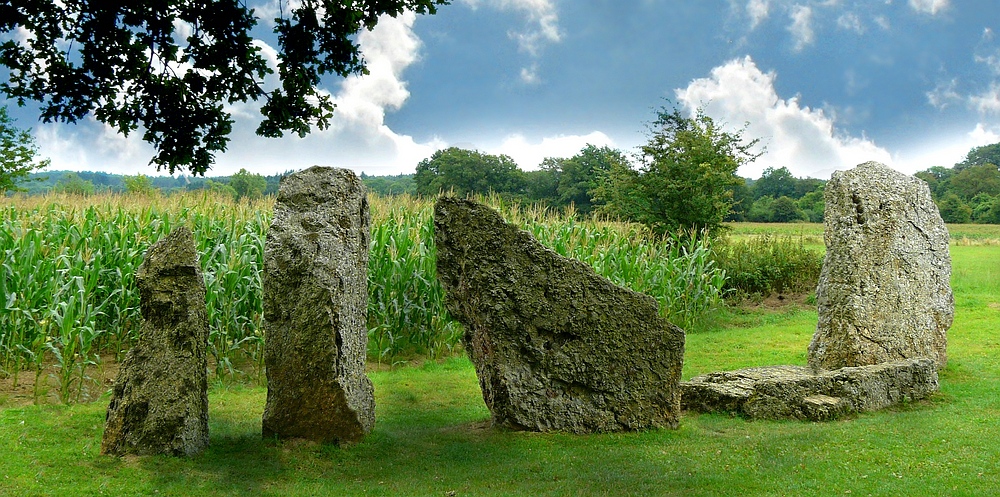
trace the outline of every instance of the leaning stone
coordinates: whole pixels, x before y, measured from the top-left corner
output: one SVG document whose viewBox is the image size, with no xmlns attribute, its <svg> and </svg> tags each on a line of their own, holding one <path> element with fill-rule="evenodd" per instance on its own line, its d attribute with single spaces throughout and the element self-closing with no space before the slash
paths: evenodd
<svg viewBox="0 0 1000 497">
<path fill-rule="evenodd" d="M 678 426 L 680 396 L 679 385 L 684 349 L 684 331 L 661 318 L 654 298 L 616 286 L 582 262 L 562 257 L 541 245 L 526 232 L 504 222 L 496 211 L 475 202 L 445 197 L 436 202 L 434 218 L 438 276 L 446 292 L 446 309 L 465 326 L 464 344 L 476 368 L 484 398 L 496 427 L 533 431 L 604 432 Z"/>
<path fill-rule="evenodd" d="M 116 379 L 106 417 L 106 424 L 101 446 L 101 453 L 116 455 L 134 454 L 147 455 L 160 454 L 190 456 L 200 453 L 209 445 L 206 349 L 209 333 L 206 307 L 206 291 L 191 230 L 183 226 L 175 229 L 166 237 L 148 249 L 145 259 L 136 272 L 136 281 L 140 296 L 140 308 L 143 320 L 139 341 L 129 352 L 123 362 Z"/>
<path fill-rule="evenodd" d="M 951 268 L 948 233 L 924 181 L 897 172 L 879 163 L 868 162 L 848 171 L 836 172 L 825 188 L 825 241 L 827 249 L 817 290 L 818 326 L 808 350 L 808 364 L 815 368 L 832 369 L 881 363 L 919 357 L 932 357 L 942 369 L 946 363 L 947 331 L 953 321 L 954 301 L 950 285 Z"/>
<path fill-rule="evenodd" d="M 320 167 L 315 167 L 284 177 L 281 183 L 272 221 L 265 243 L 263 286 L 264 325 L 266 336 L 264 352 L 268 390 L 262 425 L 264 437 L 299 438 L 320 442 L 348 444 L 360 441 L 373 428 L 375 417 L 373 387 L 365 372 L 368 335 L 366 330 L 368 261 L 370 233 L 370 214 L 364 188 L 359 178 L 350 170 Z"/>
<path fill-rule="evenodd" d="M 743 369 L 735 371 L 710 373 L 682 383 L 682 403 L 685 409 L 700 412 L 726 412 L 738 414 L 753 419 L 797 419 L 817 421 L 836 419 L 852 413 L 874 411 L 902 403 L 923 399 L 939 389 L 936 363 L 930 358 L 918 358 L 888 363 L 818 372 L 809 367 L 795 366 L 779 366 Z"/>
</svg>

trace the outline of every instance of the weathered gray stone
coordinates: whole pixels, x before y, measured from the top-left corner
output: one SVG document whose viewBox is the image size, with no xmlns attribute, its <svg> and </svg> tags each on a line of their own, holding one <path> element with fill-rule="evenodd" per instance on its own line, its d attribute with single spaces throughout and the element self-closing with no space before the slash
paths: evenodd
<svg viewBox="0 0 1000 497">
<path fill-rule="evenodd" d="M 315 167 L 284 177 L 281 183 L 272 222 L 266 238 L 263 283 L 264 326 L 266 332 L 265 361 L 268 390 L 262 425 L 264 437 L 299 438 L 326 443 L 352 444 L 362 439 L 373 428 L 375 417 L 373 387 L 365 372 L 368 335 L 366 330 L 368 259 L 370 232 L 370 214 L 364 188 L 359 178 L 350 170 L 320 167 Z"/>
<path fill-rule="evenodd" d="M 915 358 L 901 361 L 827 371 L 816 371 L 809 367 L 795 366 L 779 366 L 743 369 L 736 371 L 709 373 L 682 383 L 682 403 L 685 409 L 700 412 L 731 412 L 753 419 L 797 419 L 819 421 L 835 419 L 853 413 L 879 410 L 893 405 L 925 398 L 939 389 L 936 364 L 931 358 Z"/>
<path fill-rule="evenodd" d="M 206 291 L 192 233 L 187 227 L 181 226 L 149 248 L 136 274 L 143 320 L 139 341 L 129 352 L 122 363 L 116 379 L 107 413 L 101 453 L 116 455 L 135 454 L 142 455 L 162 454 L 192 456 L 204 450 L 209 445 L 206 348 L 209 334 L 206 306 Z"/>
<path fill-rule="evenodd" d="M 946 362 L 947 331 L 953 320 L 954 302 L 950 284 L 951 265 L 948 245 L 949 235 L 925 183 L 919 179 L 899 173 L 879 163 L 868 162 L 848 171 L 836 172 L 825 188 L 825 241 L 827 249 L 817 290 L 818 326 L 808 350 L 808 364 L 815 368 L 832 369 L 881 363 L 919 357 L 931 357 L 942 369 Z"/>
<path fill-rule="evenodd" d="M 465 326 L 464 344 L 476 368 L 486 405 L 491 409 L 493 423 L 501 427 L 536 431 L 603 432 L 677 426 L 680 396 L 679 385 L 684 349 L 684 331 L 661 318 L 654 298 L 616 286 L 582 262 L 567 259 L 542 246 L 527 233 L 503 221 L 494 210 L 471 201 L 445 197 L 436 202 L 434 218 L 438 276 L 446 292 L 446 309 Z"/>
</svg>

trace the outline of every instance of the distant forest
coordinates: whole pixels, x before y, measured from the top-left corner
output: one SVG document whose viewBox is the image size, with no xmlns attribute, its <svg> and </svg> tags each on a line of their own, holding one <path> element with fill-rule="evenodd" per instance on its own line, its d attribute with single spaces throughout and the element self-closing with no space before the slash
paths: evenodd
<svg viewBox="0 0 1000 497">
<path fill-rule="evenodd" d="M 605 147 L 588 146 L 573 158 L 545 160 L 537 171 L 523 171 L 507 156 L 496 156 L 455 148 L 441 150 L 419 164 L 416 173 L 387 176 L 372 176 L 362 173 L 361 177 L 368 190 L 383 196 L 400 195 L 436 195 L 443 190 L 459 194 L 496 193 L 517 201 L 539 203 L 558 210 L 572 206 L 579 215 L 585 216 L 600 212 L 603 178 L 618 165 L 629 164 L 623 152 Z M 31 174 L 28 180 L 17 185 L 23 192 L 32 195 L 56 191 L 81 194 L 156 190 L 164 194 L 204 189 L 227 192 L 236 198 L 276 194 L 281 177 L 293 172 L 264 176 L 242 170 L 233 176 L 204 177 L 190 176 L 129 176 L 98 172 L 55 171 Z M 1000 224 L 1000 151 L 999 143 L 972 149 L 964 160 L 950 168 L 934 167 L 914 175 L 926 181 L 945 222 Z M 741 178 L 728 188 L 733 205 L 726 221 L 777 222 L 823 222 L 825 180 L 794 177 L 786 167 L 776 169 L 768 167 L 758 179 Z"/>
</svg>

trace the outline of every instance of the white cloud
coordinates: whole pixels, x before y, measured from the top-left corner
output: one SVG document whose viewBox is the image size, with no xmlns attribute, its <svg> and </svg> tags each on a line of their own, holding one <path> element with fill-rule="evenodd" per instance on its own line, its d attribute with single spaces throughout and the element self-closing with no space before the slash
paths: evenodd
<svg viewBox="0 0 1000 497">
<path fill-rule="evenodd" d="M 791 8 L 790 15 L 792 22 L 788 29 L 792 35 L 795 43 L 794 47 L 796 51 L 800 51 L 815 41 L 815 34 L 812 25 L 813 10 L 809 7 L 804 5 L 796 5 Z"/>
<path fill-rule="evenodd" d="M 826 115 L 822 110 L 801 106 L 797 97 L 781 100 L 774 87 L 775 73 L 763 73 L 749 56 L 731 61 L 712 70 L 710 77 L 693 80 L 686 88 L 676 90 L 676 97 L 688 110 L 703 106 L 706 114 L 731 126 L 739 126 L 748 123 L 744 138 L 760 138 L 768 151 L 755 162 L 739 171 L 742 176 L 757 178 L 766 167 L 787 167 L 795 176 L 828 177 L 835 170 L 847 169 L 871 159 L 889 164 L 893 160 L 889 152 L 863 136 L 859 138 L 844 135 L 836 130 L 834 119 Z"/>
<path fill-rule="evenodd" d="M 533 63 L 530 67 L 526 67 L 521 69 L 520 76 L 522 83 L 529 85 L 538 85 L 541 81 L 540 77 L 538 74 L 538 65 Z"/>
<path fill-rule="evenodd" d="M 561 135 L 543 138 L 537 141 L 530 140 L 521 134 L 514 134 L 507 137 L 498 145 L 487 148 L 487 152 L 495 155 L 504 154 L 510 156 L 523 170 L 534 170 L 546 158 L 551 157 L 564 158 L 574 156 L 587 145 L 615 147 L 614 142 L 610 137 L 598 130 L 585 135 Z"/>
<path fill-rule="evenodd" d="M 373 174 L 394 174 L 413 171 L 418 162 L 447 144 L 436 137 L 425 143 L 417 142 L 413 137 L 396 133 L 385 124 L 386 112 L 400 108 L 410 96 L 401 73 L 417 59 L 421 43 L 411 29 L 417 15 L 408 11 L 396 17 L 383 16 L 373 31 L 360 33 L 357 38 L 370 74 L 345 78 L 332 94 L 336 106 L 329 130 L 315 130 L 304 138 L 292 135 L 275 140 L 257 137 L 254 131 L 259 121 L 259 103 L 239 103 L 226 107 L 236 119 L 227 152 L 216 155 L 216 163 L 208 175 L 229 175 L 243 168 L 262 174 L 270 174 L 317 165 L 344 167 Z M 141 129 L 124 138 L 91 118 L 77 127 L 58 124 L 41 126 L 38 130 L 38 142 L 43 156 L 52 157 L 53 168 L 153 174 L 153 168 L 146 165 L 153 154 L 152 148 L 141 141 Z M 275 49 L 258 40 L 263 55 L 274 66 L 277 62 Z M 277 80 L 267 79 L 264 84 L 273 87 Z"/>
<path fill-rule="evenodd" d="M 747 2 L 746 9 L 751 21 L 751 29 L 754 29 L 768 17 L 770 9 L 770 0 L 750 0 Z"/>
<path fill-rule="evenodd" d="M 538 59 L 542 50 L 548 44 L 561 42 L 562 38 L 557 10 L 553 0 L 460 0 L 474 10 L 484 4 L 497 10 L 518 12 L 524 16 L 526 23 L 521 29 L 508 31 L 508 36 L 517 43 L 520 50 L 526 53 L 533 59 Z M 533 85 L 540 83 L 538 63 L 536 63 L 521 69 L 520 74 L 520 79 L 524 84 Z"/>
<path fill-rule="evenodd" d="M 840 29 L 852 31 L 858 34 L 864 34 L 865 29 L 859 16 L 852 12 L 847 12 L 838 17 L 837 25 Z"/>
<path fill-rule="evenodd" d="M 970 105 L 981 114 L 1000 114 L 1000 83 L 994 81 L 988 89 L 979 94 L 970 96 L 969 101 Z"/>
<path fill-rule="evenodd" d="M 498 10 L 519 12 L 525 16 L 527 24 L 523 29 L 509 31 L 508 36 L 517 42 L 520 48 L 533 56 L 537 56 L 541 48 L 546 44 L 559 42 L 562 38 L 559 27 L 557 10 L 552 0 L 462 0 L 465 4 L 474 9 L 478 8 L 482 3 Z"/>
<path fill-rule="evenodd" d="M 911 173 L 928 169 L 935 166 L 950 167 L 963 160 L 971 149 L 1000 142 L 1000 135 L 997 130 L 980 123 L 971 132 L 966 132 L 938 134 L 937 138 L 924 141 L 893 156 L 893 166 L 904 172 Z"/>
<path fill-rule="evenodd" d="M 909 4 L 915 11 L 931 15 L 936 15 L 949 7 L 950 0 L 909 0 Z"/>
<path fill-rule="evenodd" d="M 957 91 L 958 79 L 954 78 L 946 82 L 939 83 L 935 89 L 926 93 L 929 103 L 937 109 L 942 110 L 947 107 L 952 103 L 963 100 Z"/>
</svg>

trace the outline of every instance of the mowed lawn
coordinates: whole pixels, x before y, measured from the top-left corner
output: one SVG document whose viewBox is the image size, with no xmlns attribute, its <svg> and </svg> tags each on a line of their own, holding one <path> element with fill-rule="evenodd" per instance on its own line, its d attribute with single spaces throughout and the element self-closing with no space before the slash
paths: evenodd
<svg viewBox="0 0 1000 497">
<path fill-rule="evenodd" d="M 956 317 L 949 335 L 949 364 L 941 374 L 942 391 L 929 400 L 829 423 L 749 421 L 725 415 L 684 414 L 679 430 L 582 436 L 497 431 L 491 428 L 470 361 L 460 357 L 370 374 L 376 386 L 377 420 L 374 432 L 362 443 L 348 448 L 260 439 L 260 421 L 266 394 L 263 388 L 237 384 L 215 385 L 210 392 L 211 448 L 196 458 L 142 457 L 117 458 L 98 455 L 107 397 L 96 403 L 70 406 L 5 407 L 0 410 L 0 495 L 22 496 L 41 495 L 262 495 L 285 496 L 360 495 L 990 495 L 1000 492 L 1000 339 L 995 326 L 1000 318 L 1000 244 L 984 242 L 952 244 Z M 803 364 L 816 319 L 816 310 L 794 306 L 726 311 L 708 331 L 688 334 L 684 378 L 711 371 L 774 364 Z"/>
</svg>

